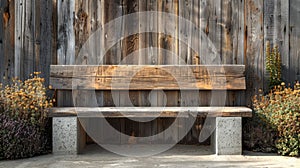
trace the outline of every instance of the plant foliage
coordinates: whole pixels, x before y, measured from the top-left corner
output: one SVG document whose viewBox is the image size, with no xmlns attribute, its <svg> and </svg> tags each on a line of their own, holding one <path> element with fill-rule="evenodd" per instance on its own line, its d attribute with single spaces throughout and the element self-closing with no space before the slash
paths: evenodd
<svg viewBox="0 0 300 168">
<path fill-rule="evenodd" d="M 269 87 L 271 90 L 274 86 L 279 85 L 280 85 L 281 81 L 281 57 L 278 46 L 276 44 L 271 50 L 271 46 L 269 40 L 266 44 L 266 69 L 269 75 Z"/>
<path fill-rule="evenodd" d="M 38 125 L 43 127 L 45 123 L 45 120 L 47 117 L 48 108 L 51 108 L 53 105 L 53 100 L 49 100 L 49 99 L 46 95 L 46 88 L 44 85 L 44 79 L 37 76 L 41 73 L 36 72 L 32 78 L 28 79 L 23 82 L 21 80 L 13 79 L 13 83 L 9 86 L 5 86 L 4 88 L 0 90 L 0 105 L 3 109 L 6 114 L 14 118 L 21 119 L 34 125 Z"/>
<path fill-rule="evenodd" d="M 268 94 L 264 96 L 261 94 L 254 97 L 253 102 L 254 107 L 257 114 L 261 120 L 265 123 L 271 128 L 278 132 L 275 144 L 279 154 L 283 155 L 294 156 L 299 156 L 300 148 L 300 84 L 298 81 L 293 89 L 289 87 L 285 87 L 285 83 L 283 83 L 279 86 L 274 87 L 274 89 Z"/>
<path fill-rule="evenodd" d="M 41 128 L 37 126 L 29 124 L 20 119 L 14 119 L 4 114 L 0 114 L 0 159 L 16 159 L 30 157 L 41 154 L 47 153 L 49 146 L 49 141 L 46 135 L 46 131 L 41 130 Z"/>
<path fill-rule="evenodd" d="M 46 129 L 48 109 L 53 106 L 53 100 L 50 100 L 46 95 L 46 88 L 44 85 L 44 79 L 39 77 L 40 73 L 36 72 L 31 77 L 23 82 L 17 79 L 13 79 L 12 84 L 4 87 L 0 84 L 0 158 L 5 159 L 12 159 L 28 157 L 41 153 L 45 150 L 45 144 L 49 143 L 46 136 Z"/>
</svg>

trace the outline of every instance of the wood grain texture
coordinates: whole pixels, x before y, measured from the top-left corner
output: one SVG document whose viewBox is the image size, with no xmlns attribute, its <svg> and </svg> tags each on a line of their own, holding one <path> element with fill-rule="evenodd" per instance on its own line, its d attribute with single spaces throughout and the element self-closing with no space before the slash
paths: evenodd
<svg viewBox="0 0 300 168">
<path fill-rule="evenodd" d="M 52 9 L 53 3 L 54 2 L 55 4 L 55 1 L 47 0 L 49 1 L 40 1 L 39 5 L 36 6 L 39 11 L 40 15 L 36 15 L 39 16 L 39 20 L 36 24 L 40 24 L 39 31 L 39 36 L 38 34 L 39 39 L 40 40 L 36 42 L 39 44 L 38 50 L 39 56 L 38 61 L 36 66 L 38 71 L 42 72 L 42 73 L 41 77 L 45 78 L 45 86 L 48 86 L 49 84 L 50 69 L 50 65 L 55 63 L 52 58 L 56 56 L 53 54 L 57 52 L 54 50 L 55 44 L 56 43 L 55 39 L 55 35 L 54 31 L 56 31 L 56 28 L 52 26 L 54 25 L 52 24 L 56 24 L 56 20 L 54 19 L 53 18 L 56 12 L 56 8 Z"/>
<path fill-rule="evenodd" d="M 289 75 L 290 77 L 289 68 L 289 34 L 288 28 L 289 26 L 289 1 L 285 0 L 265 0 L 264 3 L 264 44 L 265 44 L 270 41 L 271 46 L 273 46 L 277 45 L 281 54 L 282 66 L 282 76 L 284 81 L 289 81 Z M 268 81 L 268 78 L 264 79 L 265 83 L 269 82 Z M 266 51 L 266 45 L 263 50 Z M 268 77 L 268 74 L 265 74 L 266 77 Z"/>
<path fill-rule="evenodd" d="M 263 1 L 257 0 L 245 0 L 245 9 L 244 14 L 245 22 L 244 29 L 245 33 L 244 38 L 244 54 L 245 58 L 244 62 L 246 66 L 247 89 L 246 94 L 246 103 L 251 106 L 251 98 L 257 93 L 260 88 L 263 89 L 265 85 L 264 84 L 265 67 L 264 66 L 264 39 L 263 22 L 264 24 L 263 15 L 264 10 L 263 5 Z"/>
<path fill-rule="evenodd" d="M 8 84 L 13 77 L 15 77 L 15 66 L 14 51 L 15 35 L 14 31 L 15 27 L 15 1 L 13 0 L 9 1 L 5 0 L 7 1 L 1 1 L 0 4 L 0 83 L 7 84 Z"/>
<path fill-rule="evenodd" d="M 22 76 L 20 78 L 23 80 L 29 77 L 30 74 L 34 72 L 36 58 L 35 60 L 36 53 L 35 50 L 35 39 L 36 41 L 35 34 L 35 25 L 36 21 L 35 16 L 35 11 L 34 4 L 35 6 L 35 1 L 24 1 L 23 4 L 25 6 L 24 15 L 24 21 L 23 36 L 20 38 L 23 38 L 23 46 L 21 47 L 23 54 L 21 59 L 22 59 L 20 66 Z"/>
<path fill-rule="evenodd" d="M 57 58 L 57 63 L 61 65 L 63 64 L 67 65 L 71 65 L 75 63 L 75 37 L 73 25 L 74 21 L 75 3 L 75 1 L 71 0 L 58 0 L 57 6 L 58 18 L 58 29 L 57 50 L 57 54 L 58 60 Z"/>
<path fill-rule="evenodd" d="M 24 23 L 25 11 L 25 6 L 23 2 L 25 0 L 15 0 L 15 10 L 16 8 L 15 17 L 15 23 L 19 26 L 15 26 L 15 46 L 14 51 L 15 49 L 15 56 L 14 54 L 15 59 L 14 64 L 15 62 L 15 70 L 14 75 L 19 77 L 22 76 L 21 73 L 21 67 L 22 59 L 23 52 L 22 52 L 24 37 L 23 39 L 24 34 L 23 33 L 24 27 L 25 21 Z"/>
<path fill-rule="evenodd" d="M 60 65 L 71 65 L 75 64 L 75 35 L 73 25 L 74 21 L 75 5 L 75 1 L 69 0 L 58 0 L 57 3 L 57 13 L 58 11 L 57 20 L 57 53 L 57 64 Z M 58 91 L 57 94 L 57 105 L 60 106 L 73 106 L 72 92 L 66 92 Z"/>
<path fill-rule="evenodd" d="M 100 37 L 103 42 L 93 49 L 94 54 L 104 53 L 106 45 L 113 36 L 119 36 L 133 27 L 139 29 L 139 25 L 126 26 L 126 21 L 123 21 L 123 26 L 117 34 L 113 31 L 103 29 L 105 24 L 121 15 L 141 11 L 157 11 L 174 13 L 190 21 L 204 32 L 216 47 L 221 59 L 221 63 L 242 64 L 246 67 L 245 74 L 247 85 L 246 94 L 241 91 L 227 91 L 226 105 L 251 105 L 251 96 L 256 93 L 259 88 L 267 88 L 265 67 L 264 43 L 268 40 L 279 45 L 282 58 L 283 80 L 290 83 L 300 79 L 300 57 L 299 44 L 300 40 L 299 10 L 299 0 L 202 0 L 198 1 L 186 0 L 144 0 L 140 1 L 120 0 L 48 0 L 44 1 L 40 0 L 31 1 L 19 0 L 1 0 L 0 5 L 0 81 L 5 83 L 13 77 L 18 76 L 25 80 L 32 71 L 42 71 L 42 75 L 48 84 L 50 69 L 50 64 L 74 64 L 80 48 L 97 28 L 102 28 L 104 33 Z M 191 33 L 193 28 L 189 24 L 184 25 L 179 22 L 165 18 L 155 18 L 150 15 L 147 19 L 151 30 L 158 30 L 168 31 L 175 36 L 181 36 L 189 41 L 189 45 L 184 44 L 167 35 L 152 33 L 139 34 L 126 38 L 121 42 L 109 49 L 103 61 L 96 57 L 84 57 L 77 61 L 83 64 L 106 64 L 110 65 L 117 64 L 129 54 L 147 47 L 148 57 L 139 57 L 137 61 L 126 62 L 123 64 L 140 64 L 153 65 L 166 64 L 177 65 L 176 60 L 168 59 L 164 53 L 158 53 L 153 48 L 160 47 L 174 53 L 178 53 L 179 57 L 183 60 L 177 64 L 207 64 L 217 56 L 211 51 L 212 46 L 196 34 Z M 133 104 L 140 106 L 151 104 L 157 106 L 161 104 L 163 95 L 159 92 L 152 92 L 151 100 L 148 100 L 149 91 L 131 91 L 130 98 Z M 109 106 L 114 105 L 110 91 L 96 91 L 99 106 Z M 173 91 L 167 91 L 168 105 L 178 105 L 183 102 L 179 102 L 181 95 Z M 156 120 L 151 123 L 151 132 L 154 134 L 162 130 L 171 120 L 164 124 L 165 120 Z M 68 93 L 58 94 L 58 98 L 66 102 L 57 101 L 60 106 L 72 106 L 71 94 L 69 90 Z M 124 132 L 136 131 L 135 127 L 139 128 L 139 132 L 150 131 L 147 127 L 135 124 L 131 125 L 129 121 L 125 121 Z M 200 105 L 209 105 L 210 91 L 200 91 Z M 194 42 L 201 52 L 197 53 L 189 49 Z M 113 125 L 117 126 L 122 120 L 117 119 Z M 122 105 L 128 105 L 129 101 L 122 101 Z M 199 55 L 199 60 L 194 59 Z M 192 103 L 184 102 L 187 105 Z"/>
<path fill-rule="evenodd" d="M 239 56 L 240 57 L 242 57 L 243 46 L 242 42 L 243 38 L 243 33 L 240 28 L 243 26 L 243 19 L 239 19 L 242 18 L 243 8 L 242 3 L 243 5 L 242 1 L 236 0 L 224 0 L 220 3 L 222 3 L 222 9 L 221 7 L 222 15 L 221 27 L 222 33 L 222 40 L 221 38 L 222 46 L 222 63 L 229 64 L 237 64 Z"/>
<path fill-rule="evenodd" d="M 278 11 L 280 14 L 278 17 L 279 20 L 277 25 L 278 29 L 277 33 L 279 34 L 278 37 L 279 45 L 278 43 L 281 52 L 282 68 L 282 76 L 284 81 L 287 82 L 291 81 L 289 74 L 290 68 L 290 44 L 289 46 L 290 40 L 290 36 L 289 32 L 290 22 L 289 23 L 290 15 L 290 0 L 280 0 L 278 3 Z"/>
<path fill-rule="evenodd" d="M 252 117 L 252 109 L 245 107 L 83 107 L 69 108 L 65 107 L 63 108 L 51 108 L 51 116 L 72 116 L 77 115 L 80 117 L 110 117 L 114 118 L 114 117 L 118 118 L 129 117 L 154 117 L 158 115 L 161 117 L 187 117 L 190 115 L 197 115 L 211 117 Z"/>
<path fill-rule="evenodd" d="M 115 90 L 150 90 L 154 89 L 173 90 L 192 90 L 196 89 L 203 90 L 245 90 L 245 85 L 244 66 L 239 66 L 237 65 L 233 66 L 229 65 L 225 66 L 136 66 L 132 65 L 116 66 L 110 65 L 112 66 L 51 66 L 51 85 L 57 89 L 71 90 L 73 85 L 78 89 L 85 89 L 108 90 L 114 89 Z"/>
<path fill-rule="evenodd" d="M 300 14 L 300 1 L 296 0 L 290 0 L 290 49 L 290 64 L 289 68 L 290 72 L 290 81 L 293 82 L 296 80 L 300 81 L 300 50 L 299 46 L 300 40 L 300 24 L 299 20 Z"/>
</svg>

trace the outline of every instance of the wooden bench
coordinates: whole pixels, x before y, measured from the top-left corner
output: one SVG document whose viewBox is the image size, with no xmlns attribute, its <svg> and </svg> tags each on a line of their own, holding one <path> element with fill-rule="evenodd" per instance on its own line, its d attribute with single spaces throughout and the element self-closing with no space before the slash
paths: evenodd
<svg viewBox="0 0 300 168">
<path fill-rule="evenodd" d="M 245 68 L 243 65 L 210 65 L 206 66 L 200 65 L 181 66 L 171 65 L 112 65 L 90 66 L 79 66 L 51 65 L 50 84 L 55 90 L 73 90 L 102 91 L 118 91 L 127 90 L 134 91 L 157 90 L 186 91 L 215 91 L 242 91 L 246 89 Z M 84 131 L 78 121 L 78 114 L 81 117 L 93 117 L 122 118 L 127 117 L 131 118 L 146 117 L 177 117 L 204 116 L 216 118 L 216 128 L 212 137 L 212 141 L 216 154 L 222 155 L 229 154 L 241 154 L 242 150 L 242 117 L 252 117 L 252 109 L 245 107 L 224 107 L 222 103 L 216 106 L 202 107 L 197 106 L 189 107 L 186 106 L 182 107 L 119 107 L 59 107 L 52 108 L 50 114 L 53 119 L 53 153 L 67 153 L 71 154 L 78 153 L 84 145 L 84 141 L 81 141 L 81 136 Z"/>
</svg>

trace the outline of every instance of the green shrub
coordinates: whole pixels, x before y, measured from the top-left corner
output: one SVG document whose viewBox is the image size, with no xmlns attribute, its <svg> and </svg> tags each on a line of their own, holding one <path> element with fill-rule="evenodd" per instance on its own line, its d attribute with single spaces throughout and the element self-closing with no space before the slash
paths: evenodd
<svg viewBox="0 0 300 168">
<path fill-rule="evenodd" d="M 46 88 L 44 85 L 44 79 L 39 77 L 40 73 L 36 72 L 30 78 L 24 81 L 25 82 L 15 79 L 13 80 L 11 85 L 8 85 L 3 88 L 1 84 L 0 85 L 0 149 L 0 158 L 5 159 L 12 159 L 30 157 L 42 153 L 46 150 L 46 144 L 49 144 L 49 138 L 46 134 L 47 130 L 46 129 L 48 109 L 52 107 L 53 100 L 50 100 L 46 95 Z"/>
<path fill-rule="evenodd" d="M 277 138 L 275 144 L 279 154 L 283 155 L 294 156 L 299 156 L 300 148 L 300 83 L 298 82 L 294 85 L 294 89 L 290 88 L 286 88 L 284 83 L 281 84 L 281 86 L 277 86 L 268 94 L 264 96 L 262 94 L 255 96 L 253 100 L 253 104 L 255 111 L 259 118 L 271 128 L 277 131 Z"/>
<path fill-rule="evenodd" d="M 269 88 L 272 89 L 273 89 L 274 86 L 279 85 L 280 85 L 281 81 L 281 57 L 278 46 L 276 44 L 271 50 L 271 46 L 269 40 L 266 44 L 266 71 L 268 72 L 269 78 Z"/>
</svg>

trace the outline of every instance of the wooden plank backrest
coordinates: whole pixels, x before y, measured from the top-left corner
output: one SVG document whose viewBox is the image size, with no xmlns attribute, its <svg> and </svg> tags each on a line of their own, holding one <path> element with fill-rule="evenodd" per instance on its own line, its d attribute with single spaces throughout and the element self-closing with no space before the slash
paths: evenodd
<svg viewBox="0 0 300 168">
<path fill-rule="evenodd" d="M 63 90 L 79 89 L 94 90 L 151 90 L 155 89 L 168 90 L 246 90 L 245 73 L 245 65 L 165 65 L 86 65 L 51 65 L 50 84 L 54 89 Z"/>
</svg>

